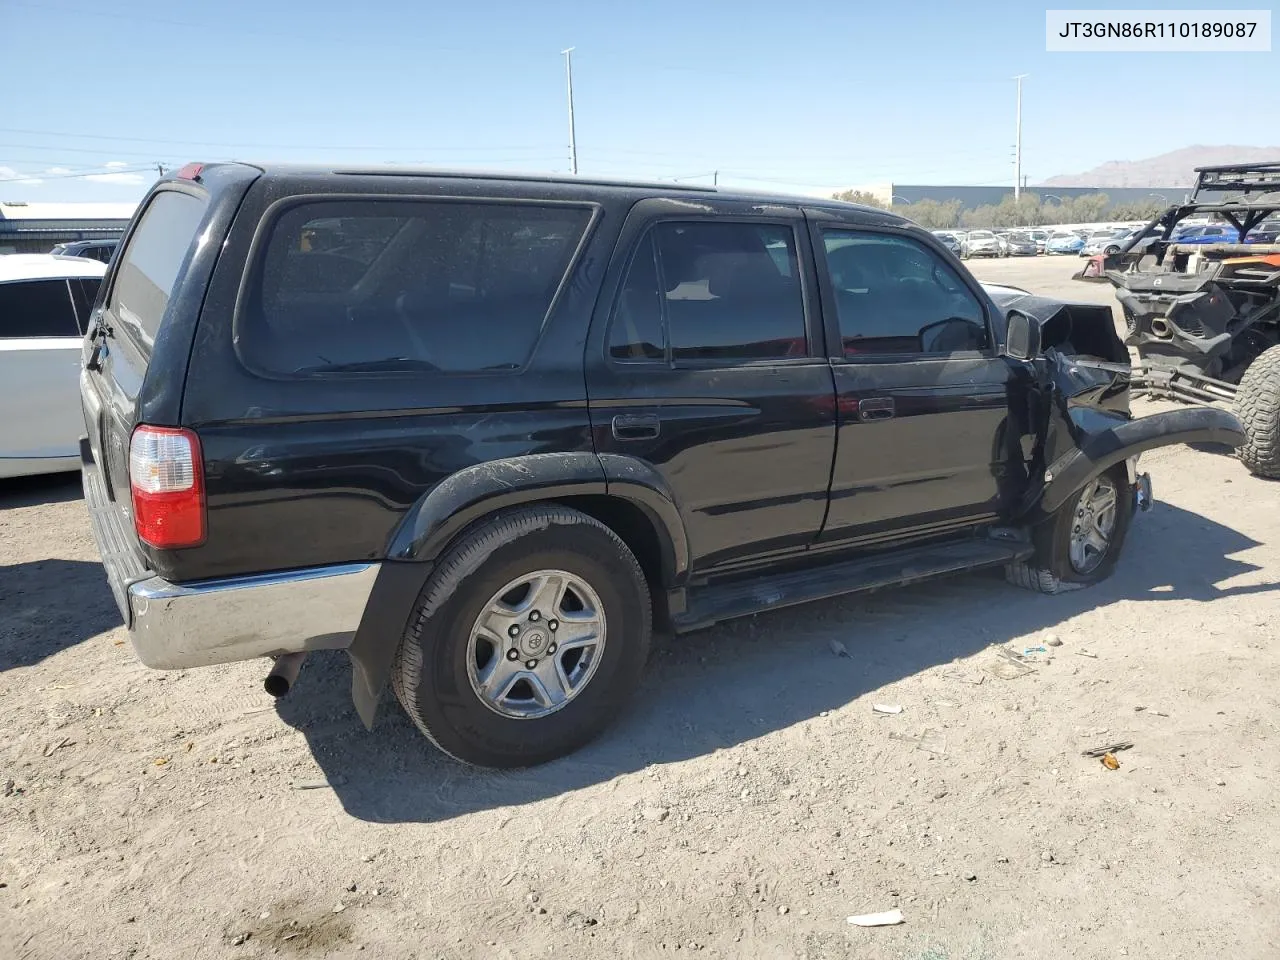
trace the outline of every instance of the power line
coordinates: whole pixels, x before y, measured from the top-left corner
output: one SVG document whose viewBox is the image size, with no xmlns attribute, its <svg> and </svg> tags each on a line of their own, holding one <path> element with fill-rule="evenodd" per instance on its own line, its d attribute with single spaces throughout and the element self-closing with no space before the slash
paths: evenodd
<svg viewBox="0 0 1280 960">
<path fill-rule="evenodd" d="M 77 179 L 96 177 L 104 177 L 123 174 L 134 174 L 153 170 L 153 166 L 149 165 L 141 167 L 105 168 L 90 172 L 63 174 L 39 174 L 5 178 L 0 178 L 0 183 L 44 182 L 50 180 Z"/>
</svg>

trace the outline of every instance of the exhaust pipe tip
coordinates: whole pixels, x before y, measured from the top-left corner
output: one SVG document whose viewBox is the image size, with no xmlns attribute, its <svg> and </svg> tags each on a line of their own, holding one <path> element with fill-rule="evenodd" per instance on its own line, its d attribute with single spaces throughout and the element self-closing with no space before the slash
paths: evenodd
<svg viewBox="0 0 1280 960">
<path fill-rule="evenodd" d="M 278 699 L 287 695 L 294 685 L 301 667 L 307 655 L 306 651 L 282 655 L 274 659 L 274 665 L 264 680 L 263 685 L 266 692 L 273 697 Z"/>
<path fill-rule="evenodd" d="M 1162 318 L 1153 318 L 1150 322 L 1150 330 L 1152 335 L 1162 339 L 1170 339 L 1172 334 L 1169 322 Z"/>
</svg>

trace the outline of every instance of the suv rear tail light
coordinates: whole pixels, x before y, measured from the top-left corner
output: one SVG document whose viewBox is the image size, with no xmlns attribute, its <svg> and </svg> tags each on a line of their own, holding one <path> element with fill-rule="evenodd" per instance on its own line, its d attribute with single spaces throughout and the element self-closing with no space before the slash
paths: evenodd
<svg viewBox="0 0 1280 960">
<path fill-rule="evenodd" d="M 202 456 L 198 438 L 192 430 L 141 425 L 135 429 L 130 440 L 129 472 L 135 528 L 138 536 L 144 543 L 159 549 L 174 549 L 199 545 L 205 538 L 205 505 Z"/>
</svg>

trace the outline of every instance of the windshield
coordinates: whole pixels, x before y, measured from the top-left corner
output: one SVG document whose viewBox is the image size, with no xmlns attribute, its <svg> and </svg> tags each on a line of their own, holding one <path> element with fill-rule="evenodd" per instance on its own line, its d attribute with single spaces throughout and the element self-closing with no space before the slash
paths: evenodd
<svg viewBox="0 0 1280 960">
<path fill-rule="evenodd" d="M 968 234 L 970 240 L 976 240 L 993 239 L 994 235 L 989 231 L 975 231 Z"/>
</svg>

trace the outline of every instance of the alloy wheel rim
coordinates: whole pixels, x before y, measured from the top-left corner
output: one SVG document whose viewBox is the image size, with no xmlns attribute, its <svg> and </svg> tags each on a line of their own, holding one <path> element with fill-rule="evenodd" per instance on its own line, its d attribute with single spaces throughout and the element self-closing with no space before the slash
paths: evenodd
<svg viewBox="0 0 1280 960">
<path fill-rule="evenodd" d="M 1071 565 L 1077 574 L 1088 574 L 1096 570 L 1109 554 L 1114 537 L 1117 517 L 1118 495 L 1114 482 L 1106 477 L 1099 477 L 1086 486 L 1078 499 L 1072 524 L 1069 552 Z"/>
<path fill-rule="evenodd" d="M 514 579 L 493 595 L 478 615 L 471 629 L 466 652 L 468 675 L 473 691 L 485 707 L 509 719 L 536 719 L 556 713 L 583 692 L 600 664 L 607 636 L 604 610 L 598 595 L 584 579 L 562 570 L 539 570 Z"/>
</svg>

